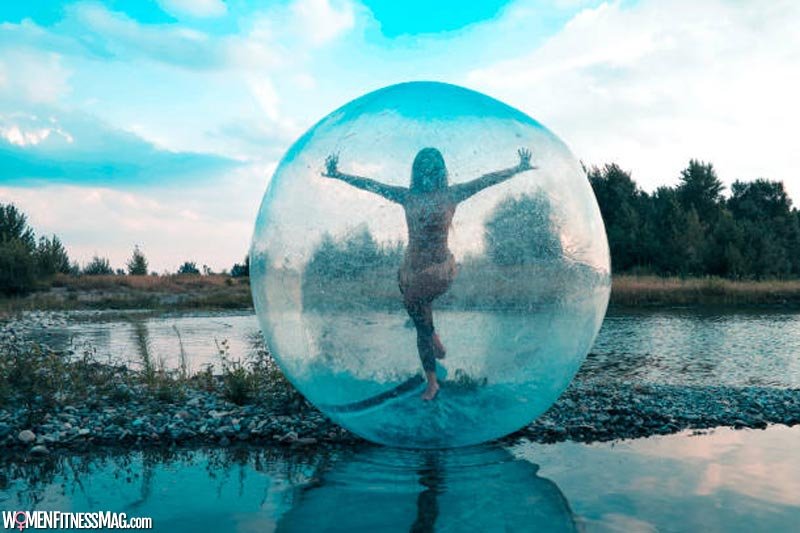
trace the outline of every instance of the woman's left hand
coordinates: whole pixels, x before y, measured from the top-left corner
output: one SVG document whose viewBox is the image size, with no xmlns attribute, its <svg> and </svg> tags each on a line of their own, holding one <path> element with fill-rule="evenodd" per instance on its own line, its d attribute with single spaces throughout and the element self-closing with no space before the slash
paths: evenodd
<svg viewBox="0 0 800 533">
<path fill-rule="evenodd" d="M 531 151 L 526 148 L 518 148 L 518 153 L 520 160 L 518 167 L 519 171 L 529 170 L 534 168 L 531 163 L 531 159 L 532 155 Z"/>
</svg>

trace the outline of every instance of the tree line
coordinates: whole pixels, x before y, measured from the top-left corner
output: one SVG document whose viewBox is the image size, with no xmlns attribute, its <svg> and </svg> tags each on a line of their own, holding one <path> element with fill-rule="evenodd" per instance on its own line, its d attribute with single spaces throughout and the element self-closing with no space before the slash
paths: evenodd
<svg viewBox="0 0 800 533">
<path fill-rule="evenodd" d="M 604 220 L 610 246 L 613 272 L 620 273 L 690 276 L 717 276 L 732 279 L 780 279 L 800 276 L 800 212 L 793 207 L 782 182 L 759 179 L 750 182 L 736 181 L 732 184 L 729 195 L 723 195 L 725 188 L 711 163 L 694 160 L 680 173 L 678 185 L 670 187 L 664 186 L 651 193 L 641 190 L 629 173 L 615 164 L 589 168 L 587 172 Z"/>
<path fill-rule="evenodd" d="M 131 256 L 123 268 L 113 268 L 106 257 L 94 256 L 89 262 L 82 266 L 76 261 L 71 261 L 61 241 L 56 235 L 36 237 L 35 232 L 28 222 L 27 216 L 14 205 L 0 203 L 0 294 L 11 295 L 25 294 L 41 286 L 47 286 L 57 274 L 76 276 L 122 275 L 142 276 L 159 274 L 148 270 L 149 263 L 145 255 L 138 245 L 134 246 Z M 194 261 L 185 261 L 175 273 L 187 275 L 201 275 L 201 270 Z M 249 258 L 245 258 L 244 262 L 234 264 L 230 272 L 231 277 L 249 276 Z M 208 266 L 202 265 L 202 274 L 209 275 L 214 273 Z"/>
</svg>

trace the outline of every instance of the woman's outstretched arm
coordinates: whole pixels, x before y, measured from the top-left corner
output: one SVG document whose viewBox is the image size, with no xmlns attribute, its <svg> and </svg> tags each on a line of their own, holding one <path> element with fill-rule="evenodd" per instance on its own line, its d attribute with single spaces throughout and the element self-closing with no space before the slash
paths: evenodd
<svg viewBox="0 0 800 533">
<path fill-rule="evenodd" d="M 326 168 L 322 176 L 334 179 L 338 179 L 355 187 L 381 196 L 393 202 L 404 204 L 407 194 L 407 189 L 399 186 L 390 186 L 368 178 L 341 173 L 338 169 L 338 154 L 332 154 L 327 157 L 325 162 Z"/>
<path fill-rule="evenodd" d="M 454 201 L 459 202 L 463 201 L 484 189 L 503 182 L 520 173 L 529 170 L 537 168 L 531 164 L 531 154 L 530 150 L 523 148 L 519 148 L 518 153 L 520 160 L 518 165 L 510 168 L 486 174 L 474 180 L 461 184 L 451 186 L 450 190 Z"/>
</svg>

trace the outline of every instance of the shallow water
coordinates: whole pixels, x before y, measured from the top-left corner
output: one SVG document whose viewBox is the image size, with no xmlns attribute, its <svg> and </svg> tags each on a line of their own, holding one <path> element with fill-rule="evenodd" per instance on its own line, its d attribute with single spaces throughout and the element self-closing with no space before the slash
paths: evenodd
<svg viewBox="0 0 800 533">
<path fill-rule="evenodd" d="M 0 462 L 0 506 L 1 510 L 112 511 L 153 518 L 155 531 L 468 531 L 790 531 L 800 518 L 800 456 L 796 453 L 800 429 L 775 426 L 763 431 L 721 429 L 698 437 L 684 434 L 605 444 L 566 443 L 547 445 L 525 443 L 511 447 L 485 446 L 446 451 L 411 451 L 369 446 L 358 450 L 301 452 L 295 451 L 239 449 L 186 451 L 164 450 L 111 455 L 63 456 L 40 462 L 16 463 Z"/>
<path fill-rule="evenodd" d="M 625 312 L 611 310 L 582 369 L 582 378 L 606 382 L 615 381 L 701 385 L 800 387 L 800 312 L 758 311 L 747 312 L 680 310 Z M 83 312 L 45 316 L 46 328 L 32 327 L 31 334 L 57 348 L 71 348 L 79 352 L 91 348 L 102 358 L 109 354 L 114 360 L 141 363 L 141 342 L 146 342 L 153 362 L 163 361 L 166 367 L 178 367 L 181 343 L 190 369 L 198 370 L 207 364 L 218 364 L 220 346 L 234 357 L 244 357 L 251 352 L 254 340 L 260 335 L 256 319 L 251 313 L 179 314 L 162 315 Z M 495 324 L 504 319 L 500 314 L 478 313 Z"/>
</svg>

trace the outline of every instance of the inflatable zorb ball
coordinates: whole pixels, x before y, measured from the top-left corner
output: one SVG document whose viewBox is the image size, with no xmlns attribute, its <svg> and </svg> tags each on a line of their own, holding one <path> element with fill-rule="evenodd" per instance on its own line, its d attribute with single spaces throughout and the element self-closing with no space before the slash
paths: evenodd
<svg viewBox="0 0 800 533">
<path fill-rule="evenodd" d="M 560 139 L 526 114 L 482 94 L 448 84 L 415 82 L 390 86 L 356 99 L 322 119 L 289 149 L 274 173 L 257 218 L 251 251 L 251 281 L 255 307 L 268 347 L 290 382 L 331 419 L 366 439 L 393 446 L 431 448 L 463 446 L 501 437 L 524 426 L 548 409 L 575 376 L 600 327 L 610 292 L 609 252 L 602 219 L 584 170 Z"/>
</svg>

